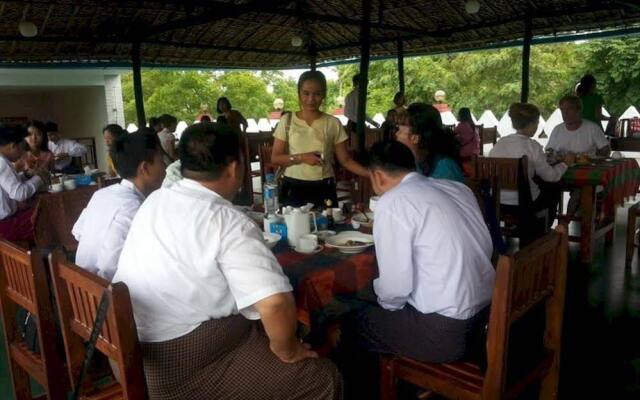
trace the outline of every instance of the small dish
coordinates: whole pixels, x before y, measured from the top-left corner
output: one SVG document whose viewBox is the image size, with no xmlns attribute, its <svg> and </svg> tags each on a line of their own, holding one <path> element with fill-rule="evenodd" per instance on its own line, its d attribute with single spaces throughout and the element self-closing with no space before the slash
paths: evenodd
<svg viewBox="0 0 640 400">
<path fill-rule="evenodd" d="M 276 233 L 271 233 L 263 232 L 263 237 L 265 244 L 269 249 L 273 249 L 278 243 L 281 239 L 281 235 Z"/>
<path fill-rule="evenodd" d="M 366 219 L 362 212 L 357 212 L 352 216 L 351 220 L 354 221 L 358 222 L 361 226 L 366 227 L 371 227 L 373 226 L 374 218 L 374 213 L 372 212 L 366 212 Z"/>
<path fill-rule="evenodd" d="M 294 247 L 294 250 L 299 253 L 309 255 L 316 254 L 320 252 L 324 249 L 324 246 L 320 245 L 319 244 L 316 248 L 310 251 L 298 249 L 297 247 Z"/>
<path fill-rule="evenodd" d="M 336 232 L 331 230 L 324 230 L 316 232 L 315 233 L 320 241 L 326 241 L 329 237 L 337 235 L 336 234 Z"/>
</svg>

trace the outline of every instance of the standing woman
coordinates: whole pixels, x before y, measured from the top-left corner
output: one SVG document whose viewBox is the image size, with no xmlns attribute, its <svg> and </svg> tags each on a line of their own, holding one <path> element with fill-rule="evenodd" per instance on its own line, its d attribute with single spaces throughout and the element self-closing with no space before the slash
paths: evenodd
<svg viewBox="0 0 640 400">
<path fill-rule="evenodd" d="M 458 118 L 459 122 L 454 131 L 454 135 L 460 144 L 460 156 L 464 170 L 467 175 L 471 175 L 472 169 L 472 156 L 480 154 L 480 137 L 476 131 L 474 122 L 469 108 L 464 107 L 459 110 Z"/>
<path fill-rule="evenodd" d="M 306 71 L 300 77 L 298 83 L 298 92 L 300 111 L 283 116 L 275 131 L 271 163 L 286 169 L 281 192 L 281 200 L 283 204 L 297 206 L 311 203 L 321 207 L 328 198 L 332 201 L 337 206 L 336 182 L 333 168 L 334 154 L 341 165 L 352 173 L 365 177 L 369 176 L 368 170 L 351 158 L 347 149 L 347 134 L 338 119 L 321 111 L 320 108 L 326 96 L 327 88 L 325 76 L 320 71 Z"/>
<path fill-rule="evenodd" d="M 110 177 L 115 177 L 118 175 L 112 158 L 111 156 L 111 152 L 116 141 L 120 138 L 125 135 L 126 131 L 118 124 L 109 124 L 103 128 L 103 136 L 107 150 L 107 162 L 108 166 L 107 175 Z"/>
<path fill-rule="evenodd" d="M 233 110 L 230 102 L 227 97 L 222 97 L 217 100 L 217 112 L 221 115 L 217 118 L 224 117 L 228 125 L 238 133 L 244 133 L 246 130 L 248 124 L 247 121 L 241 113 L 237 110 Z"/>
<path fill-rule="evenodd" d="M 582 118 L 589 120 L 595 123 L 601 128 L 601 121 L 610 119 L 609 117 L 603 116 L 602 109 L 604 106 L 604 98 L 596 91 L 597 87 L 597 81 L 593 75 L 587 74 L 582 77 L 577 87 L 576 91 L 582 102 Z"/>
<path fill-rule="evenodd" d="M 45 126 L 41 121 L 33 120 L 27 124 L 27 136 L 25 140 L 29 147 L 22 157 L 14 164 L 18 172 L 21 172 L 41 168 L 49 171 L 53 170 L 54 155 L 48 148 L 48 137 Z"/>
</svg>

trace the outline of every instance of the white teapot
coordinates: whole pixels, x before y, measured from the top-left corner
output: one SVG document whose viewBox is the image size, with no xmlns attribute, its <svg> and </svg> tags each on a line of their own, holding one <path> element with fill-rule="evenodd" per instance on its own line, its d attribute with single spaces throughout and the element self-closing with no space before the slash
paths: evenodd
<svg viewBox="0 0 640 400">
<path fill-rule="evenodd" d="M 299 238 L 304 235 L 311 233 L 311 220 L 310 216 L 313 216 L 314 232 L 317 231 L 317 227 L 314 213 L 310 211 L 308 207 L 306 206 L 299 208 L 289 208 L 288 206 L 283 215 L 287 229 L 287 238 L 289 245 L 295 248 L 298 244 Z"/>
</svg>

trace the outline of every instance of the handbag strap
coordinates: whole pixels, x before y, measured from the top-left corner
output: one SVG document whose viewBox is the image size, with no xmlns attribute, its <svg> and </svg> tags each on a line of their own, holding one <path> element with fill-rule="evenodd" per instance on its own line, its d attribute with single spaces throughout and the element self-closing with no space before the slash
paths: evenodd
<svg viewBox="0 0 640 400">
<path fill-rule="evenodd" d="M 84 360 L 79 374 L 76 383 L 73 394 L 70 398 L 72 400 L 77 400 L 80 393 L 82 383 L 85 377 L 92 360 L 96 345 L 97 340 L 101 331 L 106 318 L 109 305 L 109 299 L 107 291 L 105 290 L 102 295 L 97 310 L 92 331 L 89 340 L 86 344 L 86 350 Z"/>
</svg>

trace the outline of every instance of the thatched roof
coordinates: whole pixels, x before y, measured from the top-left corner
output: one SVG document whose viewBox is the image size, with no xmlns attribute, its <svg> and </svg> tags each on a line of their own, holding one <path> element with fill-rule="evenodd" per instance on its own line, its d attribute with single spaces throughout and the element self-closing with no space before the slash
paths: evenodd
<svg viewBox="0 0 640 400">
<path fill-rule="evenodd" d="M 137 40 L 142 43 L 142 61 L 144 65 L 261 68 L 279 68 L 309 65 L 310 53 L 315 52 L 318 64 L 359 57 L 359 39 L 362 16 L 361 0 L 308 0 L 286 1 L 260 0 L 188 0 L 182 1 L 160 0 L 127 0 L 111 1 L 89 0 L 13 1 L 0 1 L 0 63 L 130 63 L 131 42 Z M 637 29 L 640 22 L 640 8 L 635 0 L 479 0 L 480 11 L 472 15 L 465 12 L 465 0 L 371 0 L 371 56 L 390 56 L 397 52 L 397 39 L 403 39 L 405 55 L 436 53 L 490 46 L 522 38 L 524 34 L 524 20 L 531 15 L 534 36 L 565 34 L 606 29 Z M 22 19 L 38 25 L 39 35 L 30 39 L 22 37 L 18 30 L 18 24 Z M 295 35 L 305 39 L 301 47 L 292 47 L 291 40 Z"/>
</svg>

